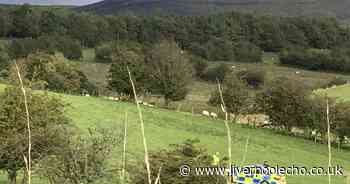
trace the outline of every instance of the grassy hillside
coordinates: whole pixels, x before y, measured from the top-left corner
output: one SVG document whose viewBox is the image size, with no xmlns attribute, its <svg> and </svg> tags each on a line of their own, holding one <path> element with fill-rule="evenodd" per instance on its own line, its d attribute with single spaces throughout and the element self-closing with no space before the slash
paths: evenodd
<svg viewBox="0 0 350 184">
<path fill-rule="evenodd" d="M 251 163 L 260 163 L 267 161 L 272 164 L 279 164 L 280 166 L 297 165 L 310 167 L 327 165 L 327 147 L 324 145 L 315 144 L 311 141 L 301 139 L 277 134 L 269 130 L 255 129 L 246 128 L 241 126 L 232 124 L 231 127 L 234 134 L 233 149 L 233 157 L 236 163 L 240 163 L 242 159 L 244 151 L 244 147 L 247 137 L 250 137 L 250 145 L 247 154 L 247 159 L 246 164 Z M 226 153 L 226 141 L 225 126 L 221 120 L 214 120 L 199 116 L 194 116 L 189 113 L 176 112 L 160 109 L 148 108 L 144 108 L 143 111 L 146 127 L 146 134 L 149 147 L 151 151 L 167 148 L 169 144 L 180 143 L 187 139 L 199 139 L 202 145 L 206 147 L 211 153 L 218 151 L 223 155 Z M 58 96 L 72 105 L 67 110 L 75 125 L 84 133 L 87 128 L 92 127 L 102 127 L 118 129 L 122 127 L 125 112 L 128 112 L 129 117 L 128 134 L 128 152 L 129 163 L 136 160 L 141 160 L 143 151 L 138 119 L 137 118 L 135 105 L 130 103 L 120 103 L 107 100 L 102 98 L 61 95 Z M 288 183 L 293 184 L 316 184 L 327 182 L 327 177 L 295 177 L 288 177 Z M 350 152 L 345 150 L 339 151 L 334 149 L 333 153 L 334 159 L 334 164 L 340 164 L 350 171 Z M 111 163 L 116 163 L 120 159 L 120 155 L 117 150 L 111 159 Z M 341 184 L 345 183 L 345 177 L 336 177 L 333 184 Z M 1 184 L 6 184 L 4 176 L 0 181 Z M 4 85 L 0 85 L 0 90 L 4 89 Z M 42 181 L 39 183 L 46 183 Z"/>
<path fill-rule="evenodd" d="M 333 88 L 331 88 L 323 90 L 318 90 L 318 93 L 322 94 L 326 94 L 331 97 L 335 97 L 339 99 L 339 100 L 350 101 L 350 86 L 349 84 L 347 85 L 340 86 Z"/>
<path fill-rule="evenodd" d="M 243 11 L 255 12 L 267 14 L 287 16 L 330 16 L 337 17 L 341 19 L 347 19 L 350 17 L 350 13 L 348 10 L 350 6 L 350 2 L 346 0 L 331 0 L 333 1 L 325 0 L 209 0 L 205 1 L 191 0 L 132 0 L 124 1 L 126 0 L 107 0 L 83 7 L 79 10 L 92 11 L 101 14 L 137 14 L 135 15 L 164 14 L 191 15 L 204 15 L 226 11 L 230 11 L 234 10 Z"/>
</svg>

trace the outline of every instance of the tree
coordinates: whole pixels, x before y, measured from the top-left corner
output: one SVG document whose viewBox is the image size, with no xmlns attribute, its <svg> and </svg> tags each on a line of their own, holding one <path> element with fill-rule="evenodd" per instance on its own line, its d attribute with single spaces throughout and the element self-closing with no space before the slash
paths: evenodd
<svg viewBox="0 0 350 184">
<path fill-rule="evenodd" d="M 234 121 L 236 121 L 238 116 L 249 112 L 252 105 L 251 96 L 247 84 L 236 76 L 236 75 L 232 73 L 228 75 L 227 75 L 223 83 L 222 90 L 222 95 L 226 108 L 227 112 L 233 114 L 235 118 Z M 215 91 L 212 95 L 209 101 L 209 103 L 213 105 L 219 106 L 223 103 L 220 96 L 219 91 Z"/>
<path fill-rule="evenodd" d="M 28 144 L 26 116 L 23 95 L 19 87 L 7 87 L 4 92 L 0 94 L 1 101 L 0 102 L 0 139 L 3 141 L 0 141 L 0 169 L 6 171 L 11 184 L 16 184 L 17 172 L 25 167 L 25 162 L 22 155 L 28 155 Z M 37 94 L 31 93 L 27 88 L 27 95 L 30 118 L 31 128 L 32 161 L 35 163 L 41 158 L 53 153 L 58 147 L 61 147 L 64 142 L 64 135 L 66 131 L 65 127 L 69 124 L 69 120 L 64 113 L 65 104 L 58 99 L 47 94 Z"/>
<path fill-rule="evenodd" d="M 244 42 L 240 41 L 242 42 L 237 43 L 234 49 L 235 56 L 235 60 L 239 62 L 250 63 L 261 63 L 262 61 L 262 50 L 258 47 L 252 43 L 248 42 Z"/>
<path fill-rule="evenodd" d="M 151 81 L 151 90 L 155 92 L 159 93 L 163 95 L 165 99 L 165 104 L 168 105 L 170 100 L 177 101 L 181 100 L 185 98 L 188 92 L 188 86 L 192 79 L 193 74 L 193 70 L 189 61 L 187 54 L 179 48 L 177 44 L 173 41 L 162 41 L 158 44 L 156 44 L 148 54 L 146 58 L 146 63 L 149 70 L 149 74 Z"/>
<path fill-rule="evenodd" d="M 82 47 L 79 41 L 73 39 L 69 37 L 60 37 L 58 38 L 57 39 L 57 43 L 58 51 L 62 52 L 65 58 L 73 60 L 78 60 L 82 58 L 83 54 L 82 53 Z"/>
<path fill-rule="evenodd" d="M 280 128 L 290 131 L 292 127 L 298 127 L 303 128 L 308 126 L 308 122 L 307 113 L 310 108 L 309 102 L 310 92 L 306 87 L 302 85 L 299 81 L 286 78 L 277 78 L 272 81 L 266 85 L 262 92 L 258 93 L 256 100 L 258 107 L 260 107 L 260 111 L 269 116 L 271 123 Z"/>
<path fill-rule="evenodd" d="M 13 29 L 11 32 L 12 36 L 21 38 L 30 37 L 34 37 L 38 36 L 39 32 L 39 15 L 31 9 L 30 5 L 26 4 L 23 5 L 18 7 L 12 12 L 11 11 L 12 19 Z"/>
<path fill-rule="evenodd" d="M 32 54 L 25 58 L 17 61 L 19 66 L 23 67 L 22 71 L 23 73 L 22 78 L 27 81 L 30 81 L 34 89 L 49 89 L 54 91 L 70 93 L 76 94 L 80 94 L 84 91 L 91 90 L 83 88 L 91 85 L 90 84 L 85 75 L 80 71 L 73 65 L 64 61 L 58 57 L 43 53 L 35 53 L 37 54 Z M 12 66 L 12 75 L 9 76 L 9 80 L 16 80 L 17 77 L 15 73 L 15 70 Z M 88 92 L 92 95 L 92 90 Z"/>
<path fill-rule="evenodd" d="M 2 77 L 6 77 L 8 69 L 8 67 L 10 64 L 10 58 L 8 54 L 4 48 L 0 46 L 0 80 Z"/>
<path fill-rule="evenodd" d="M 138 93 L 142 93 L 146 91 L 147 76 L 145 72 L 145 68 L 144 57 L 141 55 L 139 55 L 133 51 L 127 49 L 123 47 L 121 47 L 113 54 L 112 59 L 112 64 L 109 71 L 109 77 L 108 86 L 111 90 L 122 94 L 126 94 L 130 95 L 134 93 L 131 85 L 129 79 L 127 68 L 129 68 L 137 89 Z"/>
</svg>

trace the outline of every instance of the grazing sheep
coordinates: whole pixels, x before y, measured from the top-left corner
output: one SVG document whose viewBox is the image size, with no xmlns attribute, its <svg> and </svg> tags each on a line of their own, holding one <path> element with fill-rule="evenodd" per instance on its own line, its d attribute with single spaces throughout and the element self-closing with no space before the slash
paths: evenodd
<svg viewBox="0 0 350 184">
<path fill-rule="evenodd" d="M 212 112 L 210 114 L 211 117 L 216 119 L 217 117 L 218 119 L 218 115 L 216 113 Z"/>
<path fill-rule="evenodd" d="M 149 104 L 146 106 L 151 107 L 155 107 L 155 105 Z"/>
<path fill-rule="evenodd" d="M 204 110 L 203 112 L 202 110 L 202 115 L 209 117 L 210 117 L 210 113 L 208 111 Z"/>
<path fill-rule="evenodd" d="M 114 101 L 119 101 L 120 100 L 119 97 L 112 97 Z"/>
<path fill-rule="evenodd" d="M 89 94 L 85 94 L 86 97 L 90 97 L 90 95 Z"/>
<path fill-rule="evenodd" d="M 236 66 L 232 65 L 234 66 L 231 66 L 232 69 L 236 69 Z"/>
<path fill-rule="evenodd" d="M 297 75 L 301 73 L 300 71 L 296 71 L 295 74 L 297 74 Z"/>
</svg>

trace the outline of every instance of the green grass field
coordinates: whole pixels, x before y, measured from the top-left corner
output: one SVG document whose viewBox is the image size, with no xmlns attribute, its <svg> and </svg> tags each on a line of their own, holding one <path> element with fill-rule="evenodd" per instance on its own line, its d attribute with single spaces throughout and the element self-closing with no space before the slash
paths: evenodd
<svg viewBox="0 0 350 184">
<path fill-rule="evenodd" d="M 269 130 L 257 129 L 253 129 L 232 124 L 231 126 L 234 136 L 233 145 L 233 157 L 236 163 L 240 163 L 243 156 L 246 139 L 250 136 L 250 145 L 247 154 L 247 160 L 245 164 L 254 163 L 262 163 L 267 160 L 270 164 L 277 164 L 281 166 L 297 165 L 310 167 L 327 165 L 327 147 L 324 145 L 316 144 L 311 141 L 301 139 L 277 134 Z M 199 139 L 202 145 L 207 148 L 210 153 L 219 152 L 224 156 L 226 153 L 226 133 L 224 123 L 220 120 L 209 119 L 205 117 L 197 116 L 187 113 L 170 111 L 162 109 L 148 108 L 143 108 L 146 135 L 149 147 L 151 151 L 167 148 L 169 144 L 180 143 L 188 139 Z M 63 100 L 71 104 L 67 109 L 69 117 L 71 118 L 75 126 L 84 133 L 87 128 L 92 127 L 103 127 L 108 128 L 121 129 L 123 124 L 125 111 L 129 115 L 128 135 L 128 155 L 129 163 L 137 160 L 142 160 L 143 148 L 136 108 L 135 104 L 114 102 L 102 98 L 73 96 L 55 94 L 60 96 Z M 328 177 L 318 177 L 314 176 L 302 177 L 292 176 L 294 177 L 287 177 L 289 184 L 315 184 L 326 183 Z M 334 165 L 339 164 L 350 171 L 350 152 L 343 150 L 339 151 L 333 150 Z M 117 149 L 111 160 L 111 164 L 117 163 L 121 156 Z M 345 177 L 335 177 L 333 184 L 345 184 Z M 7 183 L 4 175 L 0 180 L 1 184 Z M 6 86 L 0 84 L 0 91 Z M 45 183 L 43 180 L 38 183 Z"/>
<path fill-rule="evenodd" d="M 350 101 L 350 86 L 348 83 L 347 85 L 339 86 L 334 88 L 330 88 L 326 89 L 318 90 L 317 93 L 324 94 L 322 95 L 327 94 L 328 96 L 338 98 L 339 100 Z"/>
</svg>

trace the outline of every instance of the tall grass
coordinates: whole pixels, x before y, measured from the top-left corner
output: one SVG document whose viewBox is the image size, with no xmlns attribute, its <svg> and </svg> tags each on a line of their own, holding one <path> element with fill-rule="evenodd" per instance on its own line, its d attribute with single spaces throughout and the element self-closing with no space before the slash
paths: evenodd
<svg viewBox="0 0 350 184">
<path fill-rule="evenodd" d="M 28 155 L 23 155 L 23 156 L 26 166 L 27 175 L 28 179 L 27 178 L 28 184 L 31 184 L 31 155 L 32 147 L 31 134 L 31 130 L 30 117 L 28 105 L 27 98 L 26 90 L 23 83 L 19 68 L 16 61 L 15 60 L 15 65 L 18 77 L 20 84 L 21 90 L 24 98 L 24 102 L 26 114 L 27 129 L 28 135 Z"/>
<path fill-rule="evenodd" d="M 134 83 L 132 79 L 131 73 L 129 69 L 129 67 L 127 67 L 127 69 L 130 81 L 133 89 L 134 97 L 135 102 L 137 106 L 138 114 L 140 122 L 142 138 L 143 138 L 144 154 L 144 159 L 146 166 L 148 177 L 148 183 L 151 184 L 152 184 L 151 173 L 149 158 L 147 143 L 146 137 L 145 135 L 144 124 L 143 117 L 139 102 Z"/>
</svg>

